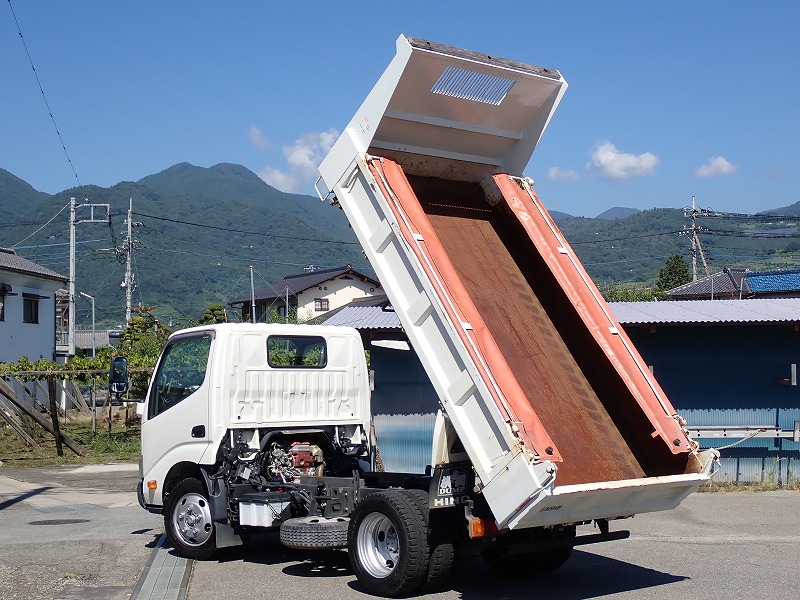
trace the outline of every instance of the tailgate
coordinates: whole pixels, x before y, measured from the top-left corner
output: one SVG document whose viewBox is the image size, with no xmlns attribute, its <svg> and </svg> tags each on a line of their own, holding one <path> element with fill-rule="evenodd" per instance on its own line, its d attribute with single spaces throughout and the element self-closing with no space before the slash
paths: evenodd
<svg viewBox="0 0 800 600">
<path fill-rule="evenodd" d="M 701 485 L 709 481 L 711 475 L 700 473 L 588 484 L 580 484 L 555 487 L 552 493 L 526 505 L 518 512 L 510 517 L 505 525 L 511 529 L 537 527 L 601 519 L 628 517 L 641 513 L 673 509 Z"/>
</svg>

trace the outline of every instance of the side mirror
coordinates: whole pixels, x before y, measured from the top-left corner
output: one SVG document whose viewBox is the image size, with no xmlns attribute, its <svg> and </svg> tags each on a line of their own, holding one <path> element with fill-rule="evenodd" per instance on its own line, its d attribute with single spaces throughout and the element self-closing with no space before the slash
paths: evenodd
<svg viewBox="0 0 800 600">
<path fill-rule="evenodd" d="M 129 386 L 128 381 L 128 368 L 127 359 L 122 356 L 117 356 L 112 358 L 109 377 L 109 391 L 116 395 L 117 399 L 123 394 L 128 391 Z"/>
</svg>

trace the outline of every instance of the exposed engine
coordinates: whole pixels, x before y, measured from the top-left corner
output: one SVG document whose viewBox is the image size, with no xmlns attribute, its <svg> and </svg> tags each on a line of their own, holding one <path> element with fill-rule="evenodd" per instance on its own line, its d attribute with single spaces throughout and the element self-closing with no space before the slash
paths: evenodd
<svg viewBox="0 0 800 600">
<path fill-rule="evenodd" d="M 239 505 L 242 500 L 250 505 L 263 501 L 287 507 L 286 514 L 270 522 L 276 523 L 283 518 L 308 515 L 311 510 L 325 510 L 325 504 L 330 493 L 321 481 L 300 483 L 302 477 L 352 477 L 354 471 L 369 471 L 369 452 L 365 438 L 360 430 L 353 431 L 350 438 L 335 428 L 331 430 L 261 432 L 252 430 L 233 431 L 219 452 L 220 466 L 212 478 L 223 481 L 227 491 L 229 516 L 231 523 L 239 523 Z M 249 524 L 243 519 L 241 524 Z"/>
<path fill-rule="evenodd" d="M 292 442 L 287 450 L 277 443 L 272 443 L 269 453 L 263 458 L 269 478 L 273 480 L 279 480 L 285 483 L 294 480 L 302 475 L 315 476 L 323 476 L 325 464 L 323 452 L 319 446 L 306 442 Z"/>
</svg>

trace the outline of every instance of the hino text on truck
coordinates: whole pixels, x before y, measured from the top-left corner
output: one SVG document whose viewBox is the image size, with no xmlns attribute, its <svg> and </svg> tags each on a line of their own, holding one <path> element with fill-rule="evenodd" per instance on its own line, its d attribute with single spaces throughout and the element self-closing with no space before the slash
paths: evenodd
<svg viewBox="0 0 800 600">
<path fill-rule="evenodd" d="M 577 545 L 627 538 L 628 531 L 612 529 L 610 522 L 644 512 L 672 509 L 710 477 L 719 454 L 701 452 L 531 187 L 533 182 L 520 176 L 568 85 L 559 72 L 401 35 L 394 58 L 320 166 L 322 197 L 344 210 L 441 402 L 425 474 L 377 472 L 369 377 L 362 340 L 355 329 L 307 325 L 223 324 L 181 330 L 170 337 L 158 362 L 143 408 L 140 505 L 164 516 L 167 535 L 180 555 L 201 559 L 211 557 L 217 548 L 238 544 L 248 532 L 279 531 L 282 544 L 301 549 L 347 548 L 354 573 L 366 591 L 393 598 L 442 582 L 457 556 L 481 553 L 494 568 L 538 573 L 560 567 Z"/>
</svg>

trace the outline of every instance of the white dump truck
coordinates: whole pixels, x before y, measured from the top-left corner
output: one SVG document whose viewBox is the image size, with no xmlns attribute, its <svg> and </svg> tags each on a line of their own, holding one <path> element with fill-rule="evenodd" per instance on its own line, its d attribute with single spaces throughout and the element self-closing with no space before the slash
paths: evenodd
<svg viewBox="0 0 800 600">
<path fill-rule="evenodd" d="M 559 72 L 401 35 L 391 63 L 320 166 L 319 194 L 346 214 L 436 392 L 440 405 L 433 436 L 430 466 L 425 473 L 389 473 L 376 470 L 376 441 L 371 419 L 369 374 L 359 333 L 353 329 L 306 325 L 223 324 L 178 331 L 167 343 L 150 384 L 142 421 L 141 506 L 164 515 L 167 534 L 179 553 L 202 559 L 253 531 L 278 530 L 283 544 L 297 548 L 347 548 L 353 570 L 366 591 L 385 596 L 402 596 L 443 581 L 457 555 L 481 553 L 494 568 L 531 573 L 559 568 L 577 545 L 625 538 L 629 532 L 611 529 L 610 522 L 644 512 L 671 509 L 710 477 L 718 455 L 699 449 L 533 190 L 532 182 L 521 175 L 568 85 Z"/>
</svg>

